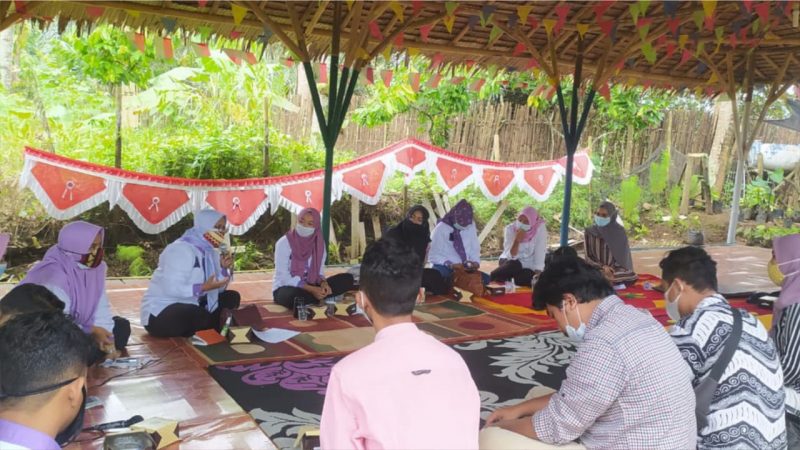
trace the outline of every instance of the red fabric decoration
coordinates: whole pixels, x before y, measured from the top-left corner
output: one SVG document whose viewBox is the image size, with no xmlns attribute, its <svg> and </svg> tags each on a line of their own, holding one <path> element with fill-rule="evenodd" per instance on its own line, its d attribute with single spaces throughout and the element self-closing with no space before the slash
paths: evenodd
<svg viewBox="0 0 800 450">
<path fill-rule="evenodd" d="M 591 177 L 592 167 L 591 161 L 589 157 L 586 153 L 575 153 L 573 161 L 573 179 L 581 184 L 586 184 Z M 567 157 L 563 157 L 557 161 L 566 172 Z"/>
<path fill-rule="evenodd" d="M 382 72 L 382 79 L 384 84 L 386 88 L 390 87 L 393 76 L 393 71 L 391 70 L 385 70 L 383 71 Z"/>
<path fill-rule="evenodd" d="M 424 5 L 422 0 L 412 0 L 413 15 L 414 14 L 416 14 L 424 8 Z"/>
<path fill-rule="evenodd" d="M 182 189 L 174 189 L 129 183 L 124 186 L 122 192 L 122 196 L 139 215 L 147 222 L 154 225 L 163 221 L 183 206 L 188 204 L 189 197 L 186 191 Z M 134 213 L 126 205 L 124 201 L 120 201 L 120 206 L 130 214 Z"/>
<path fill-rule="evenodd" d="M 532 15 L 532 14 L 528 16 L 528 21 L 530 26 L 532 30 L 536 30 L 538 28 L 539 24 L 539 22 L 534 15 Z"/>
<path fill-rule="evenodd" d="M 370 33 L 372 37 L 378 40 L 382 40 L 383 39 L 383 35 L 377 22 L 377 21 L 374 20 L 369 22 L 369 27 Z"/>
<path fill-rule="evenodd" d="M 400 48 L 404 46 L 404 33 L 400 32 L 402 33 L 398 34 L 394 41 L 394 46 Z"/>
<path fill-rule="evenodd" d="M 601 19 L 604 14 L 613 3 L 612 1 L 600 1 L 596 2 L 593 8 L 597 20 Z"/>
<path fill-rule="evenodd" d="M 101 17 L 105 10 L 105 8 L 97 6 L 88 6 L 87 5 L 86 10 L 87 15 L 95 19 Z"/>
<path fill-rule="evenodd" d="M 342 172 L 342 180 L 344 185 L 349 187 L 349 192 L 363 202 L 372 205 L 377 204 L 382 192 L 384 181 L 387 177 L 386 164 L 379 160 L 377 160 L 363 166 Z"/>
<path fill-rule="evenodd" d="M 396 161 L 401 166 L 400 169 L 407 173 L 414 173 L 420 169 L 422 164 L 426 161 L 427 155 L 425 152 L 416 147 L 406 147 L 395 154 Z"/>
<path fill-rule="evenodd" d="M 681 65 L 687 62 L 688 61 L 692 58 L 692 53 L 688 49 L 684 49 L 682 55 L 679 65 Z"/>
<path fill-rule="evenodd" d="M 431 31 L 433 27 L 432 23 L 428 25 L 426 25 L 420 26 L 420 36 L 422 41 L 424 42 L 428 42 L 430 30 Z"/>
<path fill-rule="evenodd" d="M 566 21 L 571 8 L 570 3 L 566 2 L 562 3 L 555 7 L 555 11 L 558 17 L 558 19 L 552 31 L 556 34 L 560 32 L 564 25 Z"/>
<path fill-rule="evenodd" d="M 47 195 L 52 205 L 57 209 L 62 211 L 67 210 L 89 200 L 106 189 L 106 184 L 103 178 L 83 173 L 39 163 L 31 169 L 31 173 L 41 188 Z"/>
<path fill-rule="evenodd" d="M 374 71 L 372 67 L 367 67 L 366 72 L 366 77 L 367 83 L 371 85 L 374 84 Z"/>
<path fill-rule="evenodd" d="M 208 192 L 206 199 L 207 204 L 225 215 L 229 224 L 237 227 L 243 225 L 256 214 L 260 207 L 266 210 L 265 200 L 268 198 L 263 189 L 253 189 L 249 190 L 235 190 L 213 191 Z"/>
<path fill-rule="evenodd" d="M 523 172 L 524 183 L 521 184 L 521 188 L 536 199 L 542 201 L 548 198 L 557 183 L 558 179 L 552 165 L 548 164 L 536 168 L 528 169 Z"/>
<path fill-rule="evenodd" d="M 515 177 L 514 170 L 487 168 L 482 171 L 481 179 L 482 183 L 480 186 L 485 195 L 490 199 L 494 201 L 498 201 L 502 199 L 511 187 Z"/>
<path fill-rule="evenodd" d="M 456 194 L 466 186 L 473 173 L 472 166 L 460 163 L 453 160 L 442 158 L 438 158 L 436 162 L 437 176 L 451 194 Z"/>
<path fill-rule="evenodd" d="M 328 67 L 326 63 L 320 63 L 319 66 L 319 82 L 324 84 L 328 83 Z"/>
<path fill-rule="evenodd" d="M 285 206 L 291 206 L 293 210 L 298 211 L 304 208 L 311 207 L 321 211 L 323 204 L 323 198 L 324 190 L 323 177 L 320 176 L 309 180 L 282 186 L 280 193 L 280 202 Z"/>
<path fill-rule="evenodd" d="M 525 52 L 526 48 L 524 44 L 520 42 L 521 43 L 517 43 L 513 51 L 512 56 L 516 57 L 520 55 Z"/>
<path fill-rule="evenodd" d="M 608 83 L 605 83 L 598 87 L 597 91 L 606 101 L 610 101 L 611 97 L 610 93 L 610 89 Z"/>
<path fill-rule="evenodd" d="M 613 30 L 614 22 L 611 20 L 598 20 L 597 23 L 600 28 L 602 32 L 605 36 L 610 37 Z"/>
<path fill-rule="evenodd" d="M 420 86 L 420 73 L 412 73 L 410 79 L 410 84 L 414 93 L 419 92 Z"/>
<path fill-rule="evenodd" d="M 766 2 L 759 3 L 754 6 L 754 8 L 762 24 L 766 24 L 769 23 L 770 1 L 764 1 Z"/>
</svg>

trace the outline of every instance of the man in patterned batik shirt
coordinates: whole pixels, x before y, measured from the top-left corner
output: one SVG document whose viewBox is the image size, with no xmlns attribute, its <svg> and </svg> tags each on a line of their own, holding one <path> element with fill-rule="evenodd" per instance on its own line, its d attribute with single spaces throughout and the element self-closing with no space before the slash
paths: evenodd
<svg viewBox="0 0 800 450">
<path fill-rule="evenodd" d="M 723 351 L 733 330 L 733 313 L 742 315 L 742 332 L 737 349 L 723 373 L 711 402 L 707 418 L 708 425 L 698 430 L 697 445 L 699 449 L 731 448 L 782 449 L 787 447 L 784 407 L 783 373 L 777 350 L 766 329 L 758 319 L 744 310 L 734 309 L 717 291 L 716 264 L 702 248 L 687 247 L 670 252 L 660 263 L 665 284 L 666 309 L 672 319 L 677 321 L 670 332 L 682 355 L 694 375 L 693 385 L 697 386 L 708 374 Z"/>
<path fill-rule="evenodd" d="M 542 444 L 564 445 L 578 439 L 586 449 L 685 449 L 694 447 L 696 432 L 694 411 L 695 400 L 691 385 L 691 374 L 664 328 L 648 313 L 626 304 L 614 294 L 613 288 L 600 271 L 576 257 L 562 257 L 554 260 L 541 275 L 534 288 L 535 309 L 547 309 L 548 313 L 578 346 L 558 392 L 495 411 L 487 420 L 488 427 L 480 433 L 480 448 L 554 448 Z"/>
</svg>

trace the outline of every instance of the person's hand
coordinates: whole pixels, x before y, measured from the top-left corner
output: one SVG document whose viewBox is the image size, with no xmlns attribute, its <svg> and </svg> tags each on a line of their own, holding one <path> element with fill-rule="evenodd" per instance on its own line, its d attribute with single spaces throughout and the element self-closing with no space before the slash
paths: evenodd
<svg viewBox="0 0 800 450">
<path fill-rule="evenodd" d="M 320 286 L 308 285 L 308 284 L 302 287 L 308 292 L 311 293 L 314 298 L 318 300 L 322 300 L 326 297 L 324 289 Z"/>
<path fill-rule="evenodd" d="M 104 328 L 95 326 L 93 326 L 90 334 L 93 339 L 98 345 L 101 350 L 105 353 L 109 354 L 115 351 L 113 334 Z"/>
<path fill-rule="evenodd" d="M 323 290 L 323 292 L 326 297 L 332 294 L 332 290 L 326 280 L 323 280 L 320 285 L 320 286 Z"/>
<path fill-rule="evenodd" d="M 614 275 L 614 271 L 612 267 L 608 266 L 604 266 L 602 269 L 602 272 L 605 278 L 610 281 L 613 280 Z"/>
<path fill-rule="evenodd" d="M 232 254 L 229 253 L 220 255 L 220 264 L 222 268 L 230 269 L 233 265 L 233 258 Z"/>
<path fill-rule="evenodd" d="M 469 272 L 473 272 L 477 270 L 478 269 L 480 264 L 477 262 L 471 261 L 467 261 L 464 265 L 465 270 Z"/>
<path fill-rule="evenodd" d="M 218 289 L 224 286 L 228 283 L 229 278 L 227 277 L 217 280 L 215 276 L 212 276 L 208 278 L 206 282 L 202 286 L 202 291 L 207 292 L 216 289 Z"/>
<path fill-rule="evenodd" d="M 525 236 L 527 232 L 526 231 L 521 229 L 517 229 L 515 236 L 515 240 L 518 242 L 522 242 L 522 241 Z"/>
<path fill-rule="evenodd" d="M 502 421 L 513 420 L 520 418 L 522 415 L 520 411 L 514 406 L 511 406 L 498 409 L 491 413 L 489 417 L 486 420 L 486 425 L 487 427 Z"/>
</svg>

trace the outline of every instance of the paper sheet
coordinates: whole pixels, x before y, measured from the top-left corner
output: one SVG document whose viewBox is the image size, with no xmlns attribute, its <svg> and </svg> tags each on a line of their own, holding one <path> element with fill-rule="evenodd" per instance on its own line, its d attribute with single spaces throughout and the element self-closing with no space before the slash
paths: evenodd
<svg viewBox="0 0 800 450">
<path fill-rule="evenodd" d="M 252 331 L 255 336 L 259 339 L 265 342 L 274 344 L 282 342 L 292 338 L 300 334 L 300 332 L 289 330 L 277 328 L 269 328 L 269 329 L 261 331 L 253 329 Z"/>
</svg>

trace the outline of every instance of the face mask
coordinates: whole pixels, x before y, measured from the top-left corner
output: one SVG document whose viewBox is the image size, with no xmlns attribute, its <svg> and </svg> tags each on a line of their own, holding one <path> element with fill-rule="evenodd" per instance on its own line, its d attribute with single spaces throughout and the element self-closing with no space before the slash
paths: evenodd
<svg viewBox="0 0 800 450">
<path fill-rule="evenodd" d="M 304 237 L 309 237 L 313 235 L 316 230 L 316 229 L 312 227 L 308 227 L 300 224 L 296 224 L 295 230 L 299 236 Z"/>
<path fill-rule="evenodd" d="M 214 248 L 219 248 L 222 243 L 224 242 L 225 238 L 225 234 L 215 230 L 206 232 L 203 236 Z"/>
<path fill-rule="evenodd" d="M 595 215 L 594 220 L 594 221 L 597 226 L 604 227 L 610 224 L 612 218 L 608 217 L 603 217 Z"/>
<path fill-rule="evenodd" d="M 517 229 L 520 229 L 527 232 L 528 231 L 531 229 L 531 225 L 529 224 L 525 224 L 519 221 L 517 221 L 516 224 Z"/>
<path fill-rule="evenodd" d="M 781 272 L 777 263 L 774 259 L 769 261 L 767 268 L 767 272 L 770 279 L 774 284 L 780 287 L 783 283 L 785 278 L 782 272 Z"/>
<path fill-rule="evenodd" d="M 98 267 L 102 263 L 104 254 L 102 247 L 99 247 L 95 252 L 87 254 L 82 256 L 79 264 L 83 266 L 82 268 L 89 269 Z"/>
<path fill-rule="evenodd" d="M 362 314 L 367 320 L 370 324 L 371 325 L 373 324 L 372 320 L 366 312 L 365 306 L 365 302 L 363 299 L 363 295 L 360 291 L 358 294 L 361 300 L 360 304 L 358 301 L 357 304 L 358 308 L 361 310 Z"/>
<path fill-rule="evenodd" d="M 83 427 L 86 404 L 86 388 L 85 385 L 82 389 L 83 400 L 75 417 L 69 425 L 55 437 L 56 442 L 62 447 L 69 443 L 79 435 Z"/>
<path fill-rule="evenodd" d="M 454 223 L 453 226 L 456 230 L 462 231 L 467 227 L 457 223 Z"/>
<path fill-rule="evenodd" d="M 567 335 L 569 339 L 576 343 L 581 343 L 584 339 L 586 330 L 586 326 L 582 321 L 579 310 L 578 311 L 578 316 L 580 324 L 578 328 L 576 329 L 570 325 L 568 319 L 567 319 L 565 310 L 561 309 L 564 316 L 566 324 L 565 330 Z"/>
<path fill-rule="evenodd" d="M 674 300 L 670 301 L 668 297 L 668 294 L 671 290 L 673 286 L 678 283 L 673 283 L 670 287 L 665 293 L 665 308 L 668 315 L 671 319 L 677 322 L 681 319 L 681 315 L 679 311 L 678 304 L 680 298 L 682 294 L 682 290 Z"/>
</svg>

